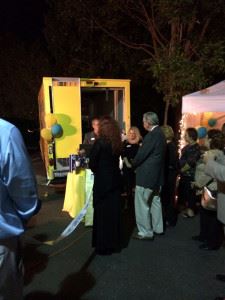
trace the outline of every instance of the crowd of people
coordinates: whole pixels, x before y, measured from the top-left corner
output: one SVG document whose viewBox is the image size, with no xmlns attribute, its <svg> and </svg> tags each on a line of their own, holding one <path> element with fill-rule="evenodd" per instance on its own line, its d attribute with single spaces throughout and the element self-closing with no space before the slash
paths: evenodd
<svg viewBox="0 0 225 300">
<path fill-rule="evenodd" d="M 187 128 L 184 137 L 186 145 L 181 149 L 180 158 L 178 154 L 178 149 L 173 130 L 170 126 L 160 126 L 158 117 L 153 111 L 143 114 L 143 126 L 147 133 L 143 139 L 140 133 L 139 129 L 133 126 L 128 130 L 126 138 L 121 138 L 119 127 L 117 122 L 111 118 L 106 117 L 99 120 L 99 126 L 96 141 L 93 146 L 90 156 L 90 167 L 95 175 L 94 188 L 93 192 L 94 208 L 93 246 L 98 254 L 110 254 L 121 249 L 121 210 L 134 206 L 137 231 L 133 236 L 134 239 L 153 241 L 155 235 L 164 234 L 167 227 L 176 226 L 178 214 L 185 218 L 192 218 L 199 213 L 200 217 L 199 234 L 191 236 L 193 240 L 201 242 L 199 249 L 208 251 L 217 250 L 222 246 L 224 238 L 225 210 L 225 158 L 224 154 L 225 142 L 224 133 L 218 129 L 210 129 L 205 140 L 198 144 L 198 131 L 194 128 Z M 205 189 L 210 192 L 210 196 L 214 200 L 214 205 L 210 207 L 203 203 Z M 216 278 L 225 282 L 225 275 L 217 273 Z M 125 192 L 125 204 L 121 199 L 121 189 Z M 122 169 L 119 168 L 119 159 L 120 155 L 123 163 Z"/>
<path fill-rule="evenodd" d="M 122 209 L 128 209 L 134 206 L 137 231 L 132 238 L 140 240 L 154 240 L 154 235 L 164 234 L 166 226 L 175 226 L 177 221 L 177 213 L 175 205 L 175 196 L 177 177 L 179 167 L 178 154 L 177 148 L 174 137 L 174 132 L 170 126 L 159 126 L 159 120 L 157 115 L 153 112 L 148 112 L 143 115 L 143 126 L 147 133 L 143 139 L 138 128 L 133 125 L 128 131 L 125 138 L 121 138 L 121 134 L 119 126 L 117 122 L 111 118 L 105 117 L 93 120 L 92 124 L 95 134 L 95 138 L 90 155 L 90 161 L 89 165 L 95 176 L 93 192 L 94 219 L 93 228 L 93 246 L 98 254 L 110 254 L 121 249 L 121 223 Z M 123 203 L 121 196 L 122 191 L 125 195 Z M 92 135 L 86 133 L 84 143 L 88 136 Z M 119 163 L 120 157 L 122 161 L 122 168 Z"/>
<path fill-rule="evenodd" d="M 89 166 L 94 174 L 93 199 L 94 214 L 92 243 L 97 255 L 107 255 L 121 251 L 122 245 L 121 225 L 122 221 L 122 211 L 134 208 L 135 218 L 137 229 L 132 238 L 142 241 L 154 241 L 154 237 L 165 233 L 166 228 L 176 226 L 179 212 L 183 218 L 191 218 L 200 213 L 199 234 L 191 236 L 194 241 L 201 242 L 199 249 L 208 251 L 217 250 L 222 246 L 224 239 L 225 209 L 225 158 L 224 154 L 225 142 L 224 134 L 221 130 L 215 129 L 209 130 L 204 142 L 198 143 L 198 133 L 195 128 L 187 128 L 184 137 L 186 144 L 182 149 L 179 158 L 178 149 L 173 130 L 170 126 L 159 126 L 159 120 L 157 114 L 153 112 L 148 112 L 143 115 L 143 126 L 147 134 L 142 138 L 139 129 L 133 125 L 128 131 L 126 135 L 122 137 L 118 122 L 110 117 L 95 118 L 92 122 L 93 132 L 85 135 L 84 143 L 92 145 L 89 157 Z M 29 158 L 21 136 L 16 127 L 0 118 L 0 286 L 0 299 L 22 299 L 22 268 L 19 236 L 24 230 L 26 222 L 40 210 L 40 202 L 37 195 L 36 183 Z M 225 282 L 225 274 L 217 274 L 216 278 Z"/>
</svg>

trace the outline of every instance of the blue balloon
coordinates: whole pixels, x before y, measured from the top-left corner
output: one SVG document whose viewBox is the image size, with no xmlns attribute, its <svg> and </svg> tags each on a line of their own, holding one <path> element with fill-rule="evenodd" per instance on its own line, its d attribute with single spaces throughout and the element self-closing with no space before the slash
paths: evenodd
<svg viewBox="0 0 225 300">
<path fill-rule="evenodd" d="M 213 118 L 210 118 L 208 121 L 208 125 L 211 127 L 215 126 L 217 122 L 217 120 Z"/>
<path fill-rule="evenodd" d="M 200 127 L 200 129 L 199 127 L 197 131 L 198 133 L 198 137 L 199 139 L 204 138 L 206 137 L 207 133 L 207 129 L 204 127 Z"/>
<path fill-rule="evenodd" d="M 61 125 L 59 124 L 55 124 L 51 127 L 51 131 L 54 138 L 58 138 L 62 136 L 63 134 L 63 129 Z"/>
</svg>

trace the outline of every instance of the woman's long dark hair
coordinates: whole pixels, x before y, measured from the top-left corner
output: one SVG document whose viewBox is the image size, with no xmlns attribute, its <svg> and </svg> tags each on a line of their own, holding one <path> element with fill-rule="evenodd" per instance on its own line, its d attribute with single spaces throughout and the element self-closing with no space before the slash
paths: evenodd
<svg viewBox="0 0 225 300">
<path fill-rule="evenodd" d="M 118 155 L 121 153 L 122 145 L 120 130 L 119 126 L 117 120 L 116 122 L 113 118 L 106 116 L 105 116 L 101 118 L 99 124 L 99 138 L 101 138 L 108 142 L 112 145 L 112 148 L 113 154 L 117 154 Z"/>
</svg>

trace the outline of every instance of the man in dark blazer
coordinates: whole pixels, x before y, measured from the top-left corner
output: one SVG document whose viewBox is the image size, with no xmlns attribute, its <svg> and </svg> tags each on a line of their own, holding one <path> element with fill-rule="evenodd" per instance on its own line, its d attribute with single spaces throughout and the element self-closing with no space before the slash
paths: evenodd
<svg viewBox="0 0 225 300">
<path fill-rule="evenodd" d="M 160 195 L 160 191 L 163 184 L 164 156 L 165 155 L 166 143 L 165 138 L 163 133 L 158 125 L 159 123 L 158 116 L 153 112 L 148 112 L 143 115 L 143 126 L 148 132 L 143 141 L 143 143 L 133 161 L 132 165 L 136 170 L 135 206 L 135 214 L 138 233 L 134 237 L 141 240 L 146 240 L 144 239 L 153 240 L 154 238 L 154 233 L 159 234 L 163 233 L 163 222 Z"/>
<path fill-rule="evenodd" d="M 93 145 L 95 141 L 98 134 L 99 126 L 99 119 L 97 118 L 93 118 L 92 121 L 92 125 L 93 131 L 89 132 L 85 134 L 83 144 L 86 144 Z"/>
</svg>

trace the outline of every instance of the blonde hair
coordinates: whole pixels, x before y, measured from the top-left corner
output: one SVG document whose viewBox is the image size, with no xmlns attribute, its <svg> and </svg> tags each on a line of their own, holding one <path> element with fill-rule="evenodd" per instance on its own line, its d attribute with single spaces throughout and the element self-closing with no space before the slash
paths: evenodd
<svg viewBox="0 0 225 300">
<path fill-rule="evenodd" d="M 133 141 L 132 139 L 132 143 L 139 143 L 142 139 L 142 137 L 138 128 L 134 126 L 130 127 L 130 128 L 127 133 L 127 138 L 128 142 L 130 142 L 129 135 L 130 131 L 134 131 L 136 135 L 136 137 Z"/>
<path fill-rule="evenodd" d="M 161 126 L 161 128 L 165 136 L 166 140 L 170 140 L 170 141 L 174 139 L 174 132 L 172 128 L 173 127 L 171 127 L 167 125 L 163 125 L 165 126 Z"/>
</svg>

